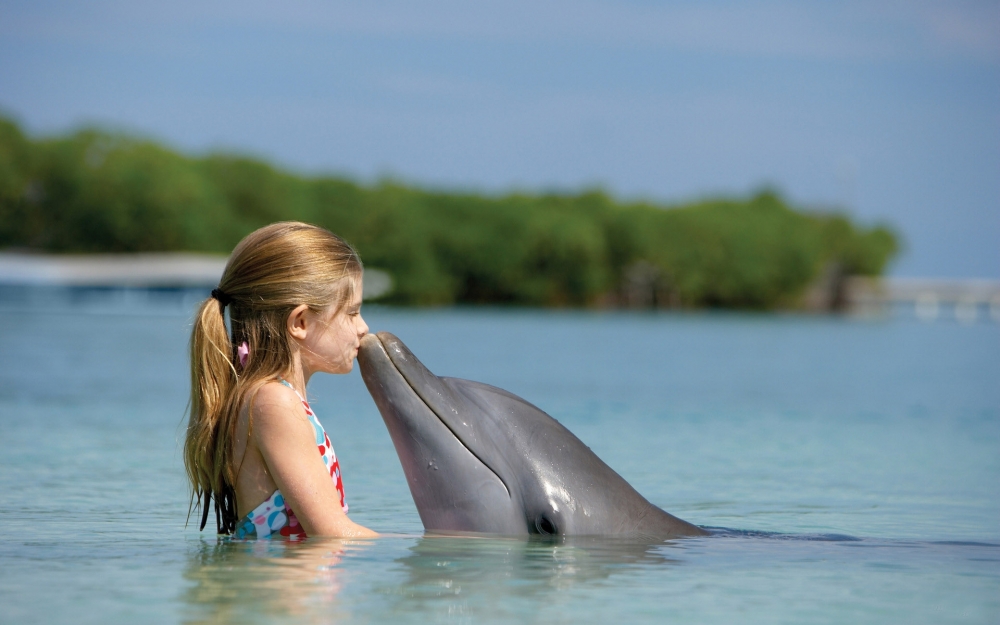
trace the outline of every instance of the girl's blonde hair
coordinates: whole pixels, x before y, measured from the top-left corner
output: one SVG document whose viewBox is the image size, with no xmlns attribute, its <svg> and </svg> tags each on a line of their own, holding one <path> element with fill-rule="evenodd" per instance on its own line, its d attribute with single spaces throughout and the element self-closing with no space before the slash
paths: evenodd
<svg viewBox="0 0 1000 625">
<path fill-rule="evenodd" d="M 239 470 L 234 454 L 234 439 L 239 412 L 248 396 L 263 384 L 289 372 L 292 366 L 290 340 L 285 327 L 291 310 L 304 303 L 317 314 L 333 306 L 337 310 L 354 299 L 364 269 L 356 251 L 341 238 L 323 228 L 299 222 L 278 222 L 248 234 L 233 250 L 216 291 L 199 306 L 191 336 L 191 392 L 189 421 L 184 447 L 184 462 L 192 488 L 192 507 L 201 506 L 201 530 L 206 525 L 210 499 L 214 499 L 218 533 L 231 534 L 237 521 L 234 487 Z M 245 341 L 250 351 L 244 366 L 240 366 L 237 348 Z M 227 332 L 224 314 L 228 306 L 231 332 Z"/>
</svg>

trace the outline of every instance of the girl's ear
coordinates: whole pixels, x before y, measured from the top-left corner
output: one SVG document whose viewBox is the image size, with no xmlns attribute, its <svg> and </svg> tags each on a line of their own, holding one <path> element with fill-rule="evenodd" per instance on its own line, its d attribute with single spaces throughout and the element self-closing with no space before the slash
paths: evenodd
<svg viewBox="0 0 1000 625">
<path fill-rule="evenodd" d="M 289 315 L 287 321 L 287 331 L 292 337 L 301 340 L 306 338 L 307 334 L 307 314 L 309 307 L 305 304 L 301 304 L 292 310 Z"/>
</svg>

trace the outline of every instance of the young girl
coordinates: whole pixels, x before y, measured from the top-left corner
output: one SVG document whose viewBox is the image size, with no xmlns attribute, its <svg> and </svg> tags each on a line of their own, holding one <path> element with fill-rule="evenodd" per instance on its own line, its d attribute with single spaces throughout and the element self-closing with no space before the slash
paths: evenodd
<svg viewBox="0 0 1000 625">
<path fill-rule="evenodd" d="M 369 330 L 361 317 L 362 265 L 355 251 L 339 237 L 321 228 L 298 222 L 281 222 L 259 229 L 242 240 L 231 255 L 217 289 L 199 308 L 190 344 L 192 386 L 189 424 L 183 454 L 194 497 L 202 508 L 201 530 L 206 525 L 210 499 L 214 499 L 218 533 L 239 537 L 376 536 L 374 532 L 350 521 L 338 462 L 326 433 L 305 399 L 307 383 L 314 372 L 350 373 L 361 339 Z M 229 310 L 231 334 L 226 331 L 224 311 Z"/>
</svg>

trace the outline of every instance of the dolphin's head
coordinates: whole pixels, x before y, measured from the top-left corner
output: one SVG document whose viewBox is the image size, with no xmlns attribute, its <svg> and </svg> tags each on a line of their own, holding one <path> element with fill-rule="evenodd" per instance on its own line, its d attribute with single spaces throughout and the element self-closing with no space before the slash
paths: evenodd
<svg viewBox="0 0 1000 625">
<path fill-rule="evenodd" d="M 395 446 L 425 529 L 440 532 L 481 532 L 508 535 L 545 534 L 645 534 L 657 536 L 702 533 L 698 528 L 669 515 L 648 502 L 561 424 L 531 404 L 499 388 L 465 380 L 436 377 L 392 334 L 383 332 L 363 338 L 358 356 L 363 378 L 384 419 Z"/>
</svg>

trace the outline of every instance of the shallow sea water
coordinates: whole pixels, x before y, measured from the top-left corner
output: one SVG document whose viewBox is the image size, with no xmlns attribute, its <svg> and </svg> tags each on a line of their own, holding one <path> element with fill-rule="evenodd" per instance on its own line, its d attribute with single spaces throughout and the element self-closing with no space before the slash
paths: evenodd
<svg viewBox="0 0 1000 625">
<path fill-rule="evenodd" d="M 234 542 L 184 524 L 188 501 L 180 455 L 187 387 L 186 344 L 195 297 L 189 292 L 6 290 L 0 300 L 0 623 L 136 621 L 147 623 L 503 622 L 890 623 L 998 623 L 1000 611 L 1000 324 L 921 323 L 902 316 L 873 320 L 772 315 L 659 314 L 461 309 L 418 311 L 365 307 L 371 328 L 395 332 L 434 373 L 485 381 L 521 395 L 559 419 L 651 501 L 690 522 L 717 529 L 714 536 L 652 544 L 592 537 L 558 541 L 425 536 L 390 440 L 358 373 L 315 378 L 309 397 L 337 447 L 353 518 L 387 535 L 375 541 Z"/>
</svg>

